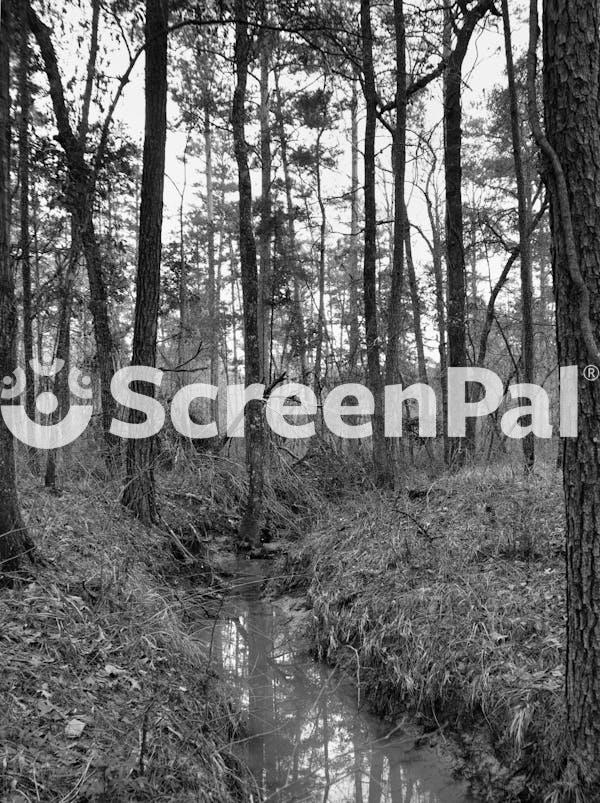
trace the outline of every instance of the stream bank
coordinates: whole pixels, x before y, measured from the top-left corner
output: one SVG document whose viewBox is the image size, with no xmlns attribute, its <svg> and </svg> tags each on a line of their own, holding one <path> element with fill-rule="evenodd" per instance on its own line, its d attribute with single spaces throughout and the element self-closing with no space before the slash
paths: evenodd
<svg viewBox="0 0 600 803">
<path fill-rule="evenodd" d="M 292 547 L 276 568 L 280 590 L 305 594 L 312 613 L 310 635 L 313 654 L 348 675 L 377 714 L 394 721 L 409 711 L 421 726 L 459 744 L 465 773 L 472 783 L 474 799 L 496 801 L 541 801 L 556 785 L 565 754 L 563 695 L 563 525 L 560 483 L 554 471 L 525 480 L 497 470 L 463 473 L 443 478 L 420 493 L 365 494 L 329 510 L 310 534 Z"/>
</svg>

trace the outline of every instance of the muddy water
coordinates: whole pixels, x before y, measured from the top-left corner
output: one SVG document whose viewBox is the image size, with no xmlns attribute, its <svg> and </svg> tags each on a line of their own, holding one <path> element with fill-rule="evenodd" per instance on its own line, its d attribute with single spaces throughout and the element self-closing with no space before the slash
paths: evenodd
<svg viewBox="0 0 600 803">
<path fill-rule="evenodd" d="M 298 619 L 290 609 L 264 599 L 260 591 L 265 569 L 258 561 L 240 561 L 232 569 L 231 592 L 226 596 L 216 621 L 204 625 L 199 635 L 209 643 L 213 666 L 227 677 L 235 691 L 246 718 L 245 738 L 234 746 L 250 767 L 264 800 L 282 803 L 317 801 L 335 803 L 450 803 L 469 800 L 465 785 L 453 779 L 448 765 L 432 748 L 415 748 L 416 731 L 402 727 L 390 732 L 392 727 L 370 714 L 357 698 L 355 690 L 327 667 L 312 660 L 294 639 Z"/>
</svg>

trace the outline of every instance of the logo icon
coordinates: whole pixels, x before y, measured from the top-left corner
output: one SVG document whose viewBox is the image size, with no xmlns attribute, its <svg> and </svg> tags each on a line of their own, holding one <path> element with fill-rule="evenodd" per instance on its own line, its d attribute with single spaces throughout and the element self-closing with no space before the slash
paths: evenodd
<svg viewBox="0 0 600 803">
<path fill-rule="evenodd" d="M 54 424 L 41 424 L 29 418 L 24 405 L 3 404 L 0 409 L 5 424 L 14 437 L 29 446 L 45 450 L 60 448 L 76 440 L 86 429 L 90 421 L 93 410 L 93 404 L 72 405 L 62 420 Z M 23 368 L 17 367 L 12 377 L 6 375 L 3 379 L 3 388 L 0 394 L 1 401 L 14 401 L 25 391 L 26 380 Z M 91 381 L 90 376 L 82 375 L 78 368 L 69 370 L 68 383 L 70 391 L 76 398 L 88 400 L 92 398 Z M 50 416 L 58 409 L 59 402 L 57 397 L 52 391 L 44 391 L 36 397 L 36 408 L 40 414 Z M 45 365 L 35 358 L 29 361 L 35 375 L 50 377 L 56 376 L 64 367 L 64 360 L 56 359 L 50 364 Z"/>
</svg>

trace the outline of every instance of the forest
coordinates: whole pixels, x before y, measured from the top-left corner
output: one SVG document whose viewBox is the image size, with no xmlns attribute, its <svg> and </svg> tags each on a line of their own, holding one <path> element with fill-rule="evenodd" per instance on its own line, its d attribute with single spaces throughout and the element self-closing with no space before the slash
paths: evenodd
<svg viewBox="0 0 600 803">
<path fill-rule="evenodd" d="M 524 801 L 591 803 L 600 800 L 600 169 L 600 3 L 584 0 L 0 0 L 0 703 L 0 800 L 75 803 L 142 801 L 429 803 Z"/>
</svg>

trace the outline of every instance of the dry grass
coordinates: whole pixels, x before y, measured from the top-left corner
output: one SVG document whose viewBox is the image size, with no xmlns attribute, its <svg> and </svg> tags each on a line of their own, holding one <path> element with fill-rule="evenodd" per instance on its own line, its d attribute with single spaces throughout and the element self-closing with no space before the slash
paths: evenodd
<svg viewBox="0 0 600 803">
<path fill-rule="evenodd" d="M 497 758 L 488 765 L 487 789 L 501 788 L 496 799 L 508 800 L 518 793 L 531 794 L 533 800 L 550 787 L 564 759 L 563 714 L 563 519 L 559 477 L 552 470 L 528 480 L 508 469 L 466 471 L 419 488 L 392 495 L 366 494 L 323 518 L 294 561 L 299 577 L 312 576 L 308 592 L 315 616 L 314 641 L 320 657 L 346 668 L 379 713 L 394 717 L 409 708 L 431 727 L 448 727 L 463 734 L 466 750 L 477 753 L 484 732 Z"/>
<path fill-rule="evenodd" d="M 184 622 L 202 614 L 203 598 L 212 594 L 209 589 L 193 591 L 184 583 L 167 582 L 166 575 L 175 571 L 169 536 L 157 528 L 145 529 L 125 515 L 116 501 L 118 490 L 113 484 L 100 484 L 83 465 L 77 479 L 71 476 L 61 497 L 42 492 L 32 478 L 24 478 L 21 497 L 26 518 L 42 561 L 34 569 L 34 581 L 0 592 L 0 692 L 3 716 L 0 731 L 0 799 L 10 801 L 216 801 L 249 800 L 248 779 L 227 745 L 238 726 L 238 715 L 207 662 L 206 650 L 191 636 Z"/>
</svg>

